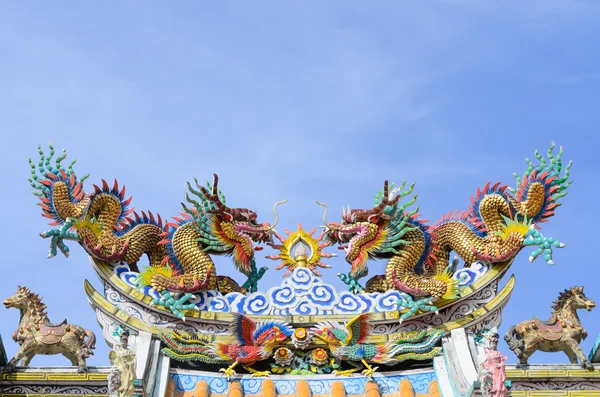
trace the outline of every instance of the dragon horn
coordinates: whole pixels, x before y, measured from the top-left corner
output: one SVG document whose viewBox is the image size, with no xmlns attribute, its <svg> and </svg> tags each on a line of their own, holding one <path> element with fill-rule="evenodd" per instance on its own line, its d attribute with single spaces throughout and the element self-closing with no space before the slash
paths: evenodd
<svg viewBox="0 0 600 397">
<path fill-rule="evenodd" d="M 376 207 L 371 210 L 371 213 L 379 217 L 385 218 L 384 210 L 389 206 L 393 206 L 398 203 L 401 197 L 400 195 L 396 195 L 390 202 L 389 188 L 390 189 L 389 181 L 384 181 L 383 194 L 382 198 L 380 202 Z M 392 188 L 395 183 L 392 183 Z"/>
<path fill-rule="evenodd" d="M 273 210 L 275 217 L 275 223 L 266 230 L 269 231 L 270 231 L 274 229 L 278 223 L 278 216 L 277 211 L 276 209 L 278 205 L 283 204 L 287 202 L 287 198 L 286 200 L 280 201 L 275 204 L 273 208 Z"/>
<path fill-rule="evenodd" d="M 220 212 L 225 213 L 229 213 L 232 211 L 221 201 L 218 186 L 218 178 L 217 174 L 213 174 L 213 184 L 207 183 L 208 186 L 212 188 L 210 193 L 204 186 L 197 185 L 205 199 L 217 208 L 214 210 L 209 208 L 208 211 L 210 213 L 215 213 Z"/>
</svg>

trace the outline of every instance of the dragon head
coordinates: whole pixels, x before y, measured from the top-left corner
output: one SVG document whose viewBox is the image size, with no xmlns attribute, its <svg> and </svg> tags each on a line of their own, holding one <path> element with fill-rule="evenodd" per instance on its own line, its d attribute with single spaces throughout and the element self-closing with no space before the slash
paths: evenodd
<svg viewBox="0 0 600 397">
<path fill-rule="evenodd" d="M 357 278 L 365 276 L 368 272 L 366 264 L 369 257 L 385 257 L 392 253 L 396 253 L 394 241 L 399 241 L 406 223 L 405 215 L 403 211 L 407 206 L 413 204 L 414 200 L 400 207 L 398 204 L 400 199 L 411 192 L 414 185 L 405 192 L 396 193 L 403 188 L 405 184 L 391 191 L 388 181 L 384 181 L 383 189 L 375 196 L 375 206 L 371 209 L 343 210 L 342 221 L 326 223 L 327 208 L 324 204 L 316 202 L 326 208 L 323 218 L 326 232 L 326 239 L 334 243 L 340 244 L 339 248 L 344 250 L 346 254 L 345 259 L 352 265 L 350 276 Z"/>
<path fill-rule="evenodd" d="M 251 272 L 251 265 L 255 251 L 263 249 L 256 244 L 273 242 L 273 230 L 278 221 L 276 209 L 278 205 L 286 202 L 287 200 L 276 203 L 274 208 L 275 216 L 275 223 L 272 227 L 269 223 L 258 223 L 256 212 L 243 208 L 231 208 L 227 206 L 224 194 L 218 187 L 218 177 L 215 173 L 213 184 L 207 183 L 207 188 L 196 183 L 197 191 L 188 183 L 188 190 L 201 199 L 200 203 L 186 196 L 187 201 L 195 206 L 196 211 L 189 209 L 184 205 L 184 210 L 194 217 L 203 236 L 199 242 L 205 244 L 205 251 L 210 253 L 217 254 L 229 253 L 233 255 L 235 265 L 243 273 L 247 274 Z"/>
</svg>

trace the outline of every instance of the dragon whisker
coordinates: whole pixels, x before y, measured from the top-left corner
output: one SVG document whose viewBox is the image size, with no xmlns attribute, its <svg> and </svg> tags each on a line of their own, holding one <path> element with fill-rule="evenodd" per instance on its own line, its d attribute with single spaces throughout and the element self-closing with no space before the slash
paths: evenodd
<svg viewBox="0 0 600 397">
<path fill-rule="evenodd" d="M 279 219 L 278 218 L 277 210 L 276 210 L 278 205 L 280 205 L 285 203 L 289 200 L 285 199 L 287 200 L 280 201 L 275 204 L 273 208 L 273 210 L 275 217 L 275 221 L 273 225 L 266 229 L 267 231 L 271 231 L 275 228 L 278 223 Z"/>
</svg>

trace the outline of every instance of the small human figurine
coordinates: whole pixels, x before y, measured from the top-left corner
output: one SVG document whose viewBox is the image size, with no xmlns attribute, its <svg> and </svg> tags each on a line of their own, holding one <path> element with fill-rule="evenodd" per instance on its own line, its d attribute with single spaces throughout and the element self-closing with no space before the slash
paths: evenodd
<svg viewBox="0 0 600 397">
<path fill-rule="evenodd" d="M 508 392 L 505 383 L 506 379 L 505 368 L 505 361 L 507 358 L 500 352 L 497 349 L 499 337 L 498 333 L 492 333 L 489 338 L 489 347 L 485 348 L 486 357 L 482 365 L 483 369 L 480 380 L 481 384 L 481 389 L 483 397 L 506 397 Z"/>
<path fill-rule="evenodd" d="M 109 352 L 109 358 L 112 366 L 112 370 L 108 378 L 109 397 L 132 397 L 134 390 L 135 368 L 135 354 L 127 348 L 128 344 L 129 331 L 125 329 L 121 334 L 120 345 L 115 346 L 115 348 Z"/>
</svg>

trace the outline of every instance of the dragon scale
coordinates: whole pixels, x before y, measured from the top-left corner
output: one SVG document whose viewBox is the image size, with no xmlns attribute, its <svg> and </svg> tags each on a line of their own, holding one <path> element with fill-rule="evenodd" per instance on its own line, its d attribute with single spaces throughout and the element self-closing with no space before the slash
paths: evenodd
<svg viewBox="0 0 600 397">
<path fill-rule="evenodd" d="M 413 192 L 414 184 L 405 189 L 405 183 L 395 189 L 385 181 L 384 188 L 376 195 L 374 209 L 343 210 L 342 222 L 325 222 L 328 240 L 340 244 L 346 253 L 346 259 L 351 265 L 350 274 L 340 276 L 354 290 L 360 292 L 379 292 L 395 289 L 417 296 L 431 296 L 435 298 L 452 298 L 458 294 L 457 280 L 453 279 L 449 255 L 454 251 L 469 266 L 476 261 L 482 261 L 492 264 L 513 259 L 524 246 L 534 245 L 538 247 L 530 256 L 531 261 L 543 254 L 546 261 L 552 265 L 552 248 L 560 248 L 565 245 L 550 237 L 544 237 L 538 230 L 541 224 L 549 219 L 559 205 L 558 199 L 566 195 L 566 190 L 571 183 L 569 176 L 570 162 L 564 169 L 561 160 L 562 148 L 555 158 L 552 145 L 548 151 L 548 161 L 536 152 L 539 164 L 535 165 L 529 160 L 527 169 L 522 177 L 516 174 L 517 187 L 513 189 L 499 183 L 492 186 L 489 182 L 472 197 L 470 208 L 445 215 L 432 226 L 427 225 L 425 220 L 419 219 L 418 209 L 408 210 L 416 201 L 417 195 L 403 205 L 400 200 Z M 356 281 L 368 274 L 367 259 L 388 259 L 385 274 L 376 276 L 367 281 L 364 289 Z"/>
<path fill-rule="evenodd" d="M 40 235 L 51 240 L 50 257 L 55 256 L 59 250 L 68 256 L 69 250 L 64 240 L 73 240 L 79 242 L 93 258 L 111 263 L 127 263 L 133 271 L 138 271 L 137 264 L 144 254 L 148 257 L 150 266 L 139 274 L 138 284 L 151 286 L 160 292 L 193 292 L 209 289 L 217 289 L 223 293 L 245 291 L 233 279 L 216 275 L 215 267 L 210 255 L 232 255 L 237 268 L 249 278 L 251 288 L 262 275 L 261 271 L 257 272 L 253 261 L 255 243 L 271 241 L 272 227 L 267 224 L 256 224 L 256 213 L 243 208 L 230 208 L 225 205 L 225 197 L 218 187 L 218 179 L 216 175 L 213 184 L 207 183 L 206 188 L 195 182 L 195 187 L 188 183 L 189 192 L 186 196 L 189 207 L 184 204 L 181 216 L 165 223 L 159 215 L 155 216 L 151 212 L 138 214 L 129 205 L 132 197 L 125 199 L 125 187 L 120 189 L 117 180 L 111 188 L 103 179 L 101 187 L 95 185 L 92 193 L 86 194 L 83 189 L 83 182 L 88 176 L 78 179 L 73 169 L 74 160 L 67 168 L 60 164 L 66 156 L 66 151 L 51 164 L 55 149 L 50 143 L 50 153 L 46 156 L 39 147 L 40 160 L 37 166 L 30 159 L 31 173 L 30 181 L 36 195 L 40 198 L 43 216 L 51 220 L 51 225 L 60 227 L 44 232 Z"/>
</svg>

